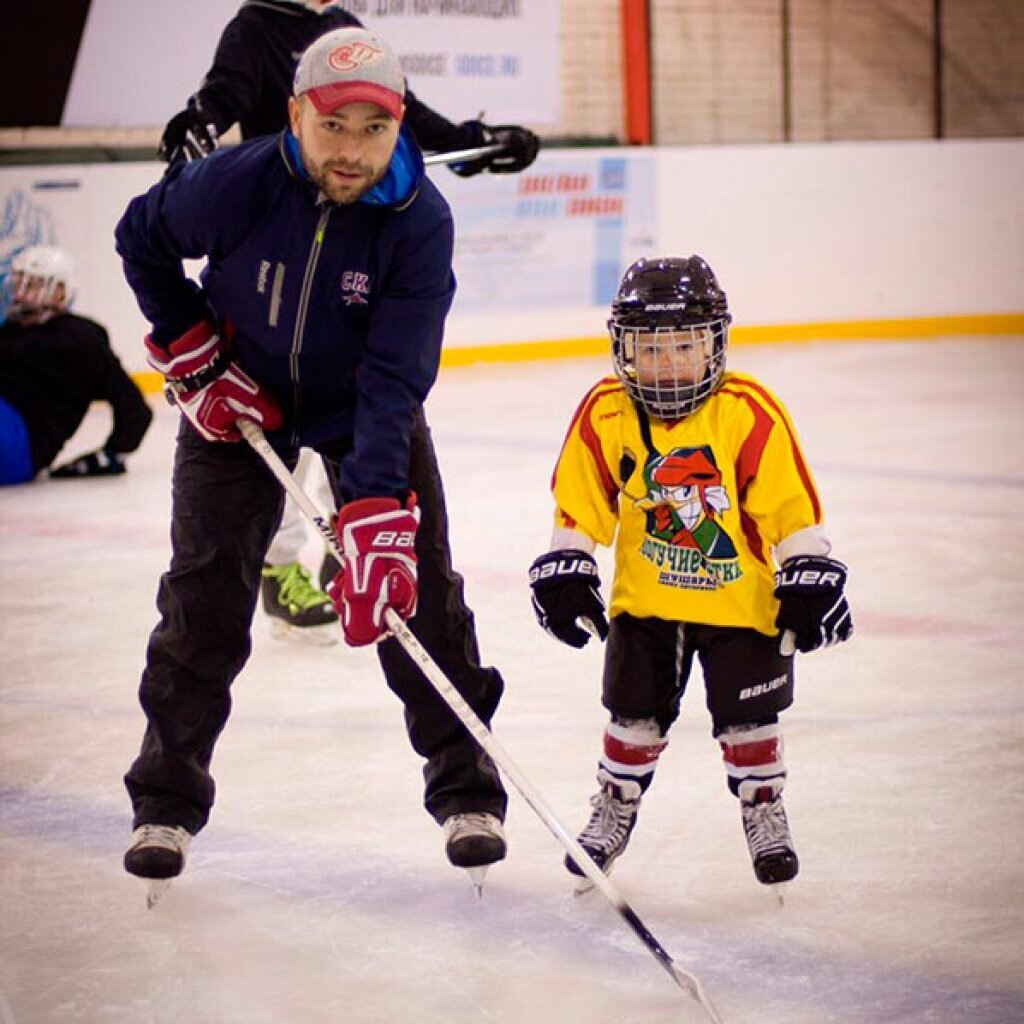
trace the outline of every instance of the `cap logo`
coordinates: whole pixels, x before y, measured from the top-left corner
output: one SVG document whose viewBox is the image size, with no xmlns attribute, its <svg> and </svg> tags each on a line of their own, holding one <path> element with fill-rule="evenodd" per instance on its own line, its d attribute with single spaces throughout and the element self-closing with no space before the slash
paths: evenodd
<svg viewBox="0 0 1024 1024">
<path fill-rule="evenodd" d="M 348 73 L 375 62 L 384 55 L 381 49 L 363 41 L 343 45 L 332 50 L 328 56 L 327 61 L 330 67 L 339 72 Z"/>
</svg>

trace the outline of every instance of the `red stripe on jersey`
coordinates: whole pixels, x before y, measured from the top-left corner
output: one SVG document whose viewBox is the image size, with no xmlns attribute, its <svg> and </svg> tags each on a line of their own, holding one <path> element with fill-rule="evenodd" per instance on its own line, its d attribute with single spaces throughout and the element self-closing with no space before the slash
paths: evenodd
<svg viewBox="0 0 1024 1024">
<path fill-rule="evenodd" d="M 738 495 L 742 501 L 750 484 L 757 476 L 764 450 L 772 431 L 774 422 L 766 410 L 757 403 L 753 396 L 740 392 L 729 392 L 744 400 L 754 416 L 754 424 L 741 446 L 736 465 Z"/>
<path fill-rule="evenodd" d="M 798 443 L 787 418 L 777 402 L 762 386 L 748 378 L 741 381 L 732 380 L 729 385 L 734 385 L 742 389 L 749 389 L 770 409 L 776 414 L 787 433 L 795 465 L 811 505 L 815 523 L 820 524 L 822 520 L 822 511 L 819 497 L 811 479 L 811 475 L 800 451 Z M 731 393 L 747 397 L 753 407 L 752 396 L 746 396 L 743 390 Z"/>
<path fill-rule="evenodd" d="M 735 744 L 721 743 L 724 761 L 728 764 L 738 767 L 752 767 L 773 765 L 779 761 L 780 753 L 780 747 L 779 736 L 768 739 L 754 742 Z"/>
<path fill-rule="evenodd" d="M 554 489 L 557 472 L 557 468 L 569 438 L 576 429 L 577 423 L 589 412 L 589 408 L 597 399 L 613 392 L 623 385 L 614 378 L 604 378 L 592 387 L 583 398 L 575 411 L 563 441 L 551 480 L 551 488 Z"/>
<path fill-rule="evenodd" d="M 768 565 L 765 549 L 765 544 L 754 519 L 741 506 L 740 513 L 741 528 L 751 553 L 755 558 L 763 564 Z"/>
<path fill-rule="evenodd" d="M 769 414 L 757 401 L 753 395 L 725 386 L 721 392 L 740 399 L 746 403 L 754 417 L 753 427 L 742 444 L 736 462 L 737 490 L 741 503 L 748 487 L 757 476 L 764 450 L 775 423 Z M 741 527 L 752 555 L 763 564 L 767 564 L 766 546 L 753 518 L 746 513 L 741 504 L 740 511 Z"/>
<path fill-rule="evenodd" d="M 619 491 L 619 487 L 605 460 L 598 435 L 593 425 L 592 416 L 594 407 L 600 399 L 623 388 L 617 379 L 605 378 L 590 390 L 578 408 L 569 427 L 563 447 L 574 430 L 579 433 L 580 438 L 593 457 L 603 490 L 610 505 L 614 506 Z M 558 464 L 552 478 L 552 488 L 554 488 Z"/>
<path fill-rule="evenodd" d="M 559 520 L 560 526 L 566 529 L 575 529 L 577 525 L 577 521 L 571 516 L 566 513 L 561 509 L 559 508 L 555 510 Z"/>
<path fill-rule="evenodd" d="M 661 753 L 667 745 L 667 741 L 649 745 L 637 745 L 624 742 L 606 732 L 604 738 L 604 754 L 612 760 L 621 764 L 636 766 L 642 766 L 651 764 L 657 761 Z"/>
</svg>

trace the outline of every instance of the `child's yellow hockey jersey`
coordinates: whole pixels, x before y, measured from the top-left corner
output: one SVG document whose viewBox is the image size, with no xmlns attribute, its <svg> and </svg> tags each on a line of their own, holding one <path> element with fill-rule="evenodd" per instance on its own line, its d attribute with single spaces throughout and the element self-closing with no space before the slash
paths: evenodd
<svg viewBox="0 0 1024 1024">
<path fill-rule="evenodd" d="M 671 424 L 641 415 L 617 378 L 606 378 L 590 389 L 573 418 L 552 479 L 557 527 L 580 531 L 602 545 L 616 544 L 610 613 L 716 625 L 746 627 L 774 636 L 778 603 L 773 595 L 774 546 L 798 531 L 822 524 L 822 510 L 815 485 L 786 409 L 766 387 L 750 376 L 727 372 L 715 394 L 695 413 Z"/>
</svg>

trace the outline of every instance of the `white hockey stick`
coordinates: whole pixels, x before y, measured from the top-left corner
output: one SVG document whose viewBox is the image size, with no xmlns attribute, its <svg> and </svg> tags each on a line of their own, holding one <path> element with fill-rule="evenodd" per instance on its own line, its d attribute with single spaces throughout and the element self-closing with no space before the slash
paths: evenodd
<svg viewBox="0 0 1024 1024">
<path fill-rule="evenodd" d="M 392 634 L 418 666 L 435 690 L 570 855 L 577 865 L 602 893 L 678 986 L 702 1007 L 709 1020 L 717 1024 L 724 1024 L 697 976 L 678 966 L 592 859 L 558 821 L 541 796 L 423 647 L 409 628 L 392 609 L 385 611 L 385 621 Z M 264 461 L 287 493 L 320 533 L 329 550 L 343 563 L 344 555 L 337 537 L 331 527 L 266 439 L 261 429 L 250 420 L 240 417 L 237 424 L 245 439 Z"/>
<path fill-rule="evenodd" d="M 505 146 L 499 143 L 495 143 L 478 147 L 448 152 L 425 154 L 423 160 L 425 166 L 473 161 L 482 157 L 498 154 L 505 151 Z"/>
</svg>

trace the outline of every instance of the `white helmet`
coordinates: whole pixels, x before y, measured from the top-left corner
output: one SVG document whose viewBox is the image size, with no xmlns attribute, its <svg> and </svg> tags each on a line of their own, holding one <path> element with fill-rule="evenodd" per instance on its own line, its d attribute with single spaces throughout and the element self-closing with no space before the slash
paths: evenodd
<svg viewBox="0 0 1024 1024">
<path fill-rule="evenodd" d="M 309 9 L 318 13 L 324 13 L 328 10 L 337 6 L 338 0 L 284 0 L 286 2 Z"/>
<path fill-rule="evenodd" d="M 30 323 L 41 323 L 56 315 L 67 311 L 74 297 L 73 265 L 69 256 L 64 250 L 51 246 L 32 246 L 19 253 L 13 260 L 11 270 L 11 306 L 8 312 L 9 319 Z"/>
</svg>

